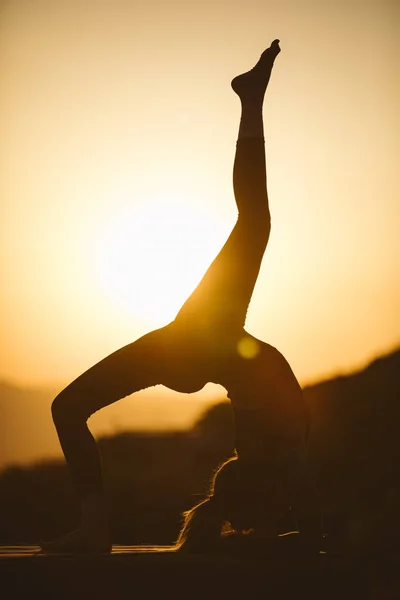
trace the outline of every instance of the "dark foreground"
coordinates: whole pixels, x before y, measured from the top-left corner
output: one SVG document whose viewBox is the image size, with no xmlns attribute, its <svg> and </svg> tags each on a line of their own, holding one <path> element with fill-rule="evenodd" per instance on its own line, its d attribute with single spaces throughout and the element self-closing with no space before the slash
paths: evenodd
<svg viewBox="0 0 400 600">
<path fill-rule="evenodd" d="M 400 557 L 393 556 L 351 564 L 340 557 L 321 555 L 315 558 L 295 557 L 266 558 L 228 554 L 186 555 L 175 551 L 170 547 L 114 546 L 112 554 L 95 556 L 55 556 L 39 554 L 37 546 L 2 546 L 0 550 L 0 575 L 1 597 L 12 600 L 22 598 L 97 600 L 116 598 L 179 599 L 205 598 L 218 599 L 245 598 L 343 600 L 348 598 L 354 600 L 392 600 L 400 598 Z"/>
</svg>

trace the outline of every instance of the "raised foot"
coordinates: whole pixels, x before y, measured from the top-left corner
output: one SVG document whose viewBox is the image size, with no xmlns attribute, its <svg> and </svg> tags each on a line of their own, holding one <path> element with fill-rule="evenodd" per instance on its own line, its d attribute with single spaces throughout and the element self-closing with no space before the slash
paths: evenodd
<svg viewBox="0 0 400 600">
<path fill-rule="evenodd" d="M 91 533 L 83 529 L 77 529 L 53 541 L 40 543 L 42 553 L 62 554 L 66 553 L 71 554 L 99 554 L 111 552 L 112 545 L 107 534 L 101 534 L 97 532 Z"/>
<path fill-rule="evenodd" d="M 249 100 L 260 100 L 262 101 L 268 84 L 275 58 L 280 53 L 279 40 L 274 40 L 270 46 L 262 54 L 256 65 L 249 71 L 234 78 L 231 83 L 232 88 L 239 96 L 242 101 Z"/>
</svg>

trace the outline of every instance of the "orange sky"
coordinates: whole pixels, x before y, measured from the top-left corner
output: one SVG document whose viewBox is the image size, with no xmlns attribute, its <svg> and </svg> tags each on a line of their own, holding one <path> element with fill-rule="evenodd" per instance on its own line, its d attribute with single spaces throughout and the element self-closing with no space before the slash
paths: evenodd
<svg viewBox="0 0 400 600">
<path fill-rule="evenodd" d="M 250 67 L 273 38 L 280 37 L 282 51 L 276 63 L 264 109 L 273 232 L 249 312 L 247 329 L 281 349 L 303 383 L 353 368 L 400 343 L 400 301 L 398 105 L 399 2 L 384 0 L 261 0 L 212 1 L 124 0 L 13 0 L 0 3 L 0 130 L 1 200 L 0 377 L 25 384 L 68 381 L 111 352 L 173 317 L 233 227 L 236 215 L 230 178 L 239 118 L 239 101 L 230 88 L 231 77 Z"/>
</svg>

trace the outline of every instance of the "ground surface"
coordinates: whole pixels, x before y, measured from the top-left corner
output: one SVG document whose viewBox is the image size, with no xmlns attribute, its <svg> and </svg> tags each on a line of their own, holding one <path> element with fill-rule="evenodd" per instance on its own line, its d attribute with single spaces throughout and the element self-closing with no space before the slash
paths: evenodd
<svg viewBox="0 0 400 600">
<path fill-rule="evenodd" d="M 317 557 L 282 557 L 278 559 L 227 554 L 187 555 L 174 551 L 172 547 L 138 546 L 113 546 L 112 554 L 93 556 L 50 555 L 39 553 L 39 546 L 0 546 L 0 585 L 3 598 L 12 600 L 22 598 L 97 600 L 105 598 L 188 599 L 204 598 L 219 599 L 246 598 L 342 600 L 400 600 L 400 556 L 351 565 L 341 558 L 324 555 Z"/>
</svg>

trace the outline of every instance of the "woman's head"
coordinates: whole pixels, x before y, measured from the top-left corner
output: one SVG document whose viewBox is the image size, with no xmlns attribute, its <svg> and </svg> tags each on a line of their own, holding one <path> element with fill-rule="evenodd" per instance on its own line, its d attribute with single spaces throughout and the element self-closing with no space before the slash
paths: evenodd
<svg viewBox="0 0 400 600">
<path fill-rule="evenodd" d="M 283 515 L 289 511 L 290 504 L 287 492 L 284 485 L 284 478 L 272 464 L 265 461 L 243 461 L 238 458 L 232 458 L 223 464 L 216 472 L 213 481 L 212 492 L 214 500 L 221 507 L 221 511 L 224 516 L 224 520 L 231 524 L 232 529 L 239 531 L 252 529 L 273 530 L 279 527 L 279 522 Z"/>
<path fill-rule="evenodd" d="M 259 463 L 241 460 L 234 456 L 221 465 L 216 472 L 213 478 L 208 498 L 184 514 L 185 518 L 182 530 L 178 539 L 178 544 L 185 546 L 189 549 L 205 550 L 216 544 L 221 537 L 222 528 L 239 532 L 254 530 L 267 535 L 279 535 L 283 516 L 289 517 L 290 505 L 284 484 L 284 477 L 265 461 Z"/>
</svg>

